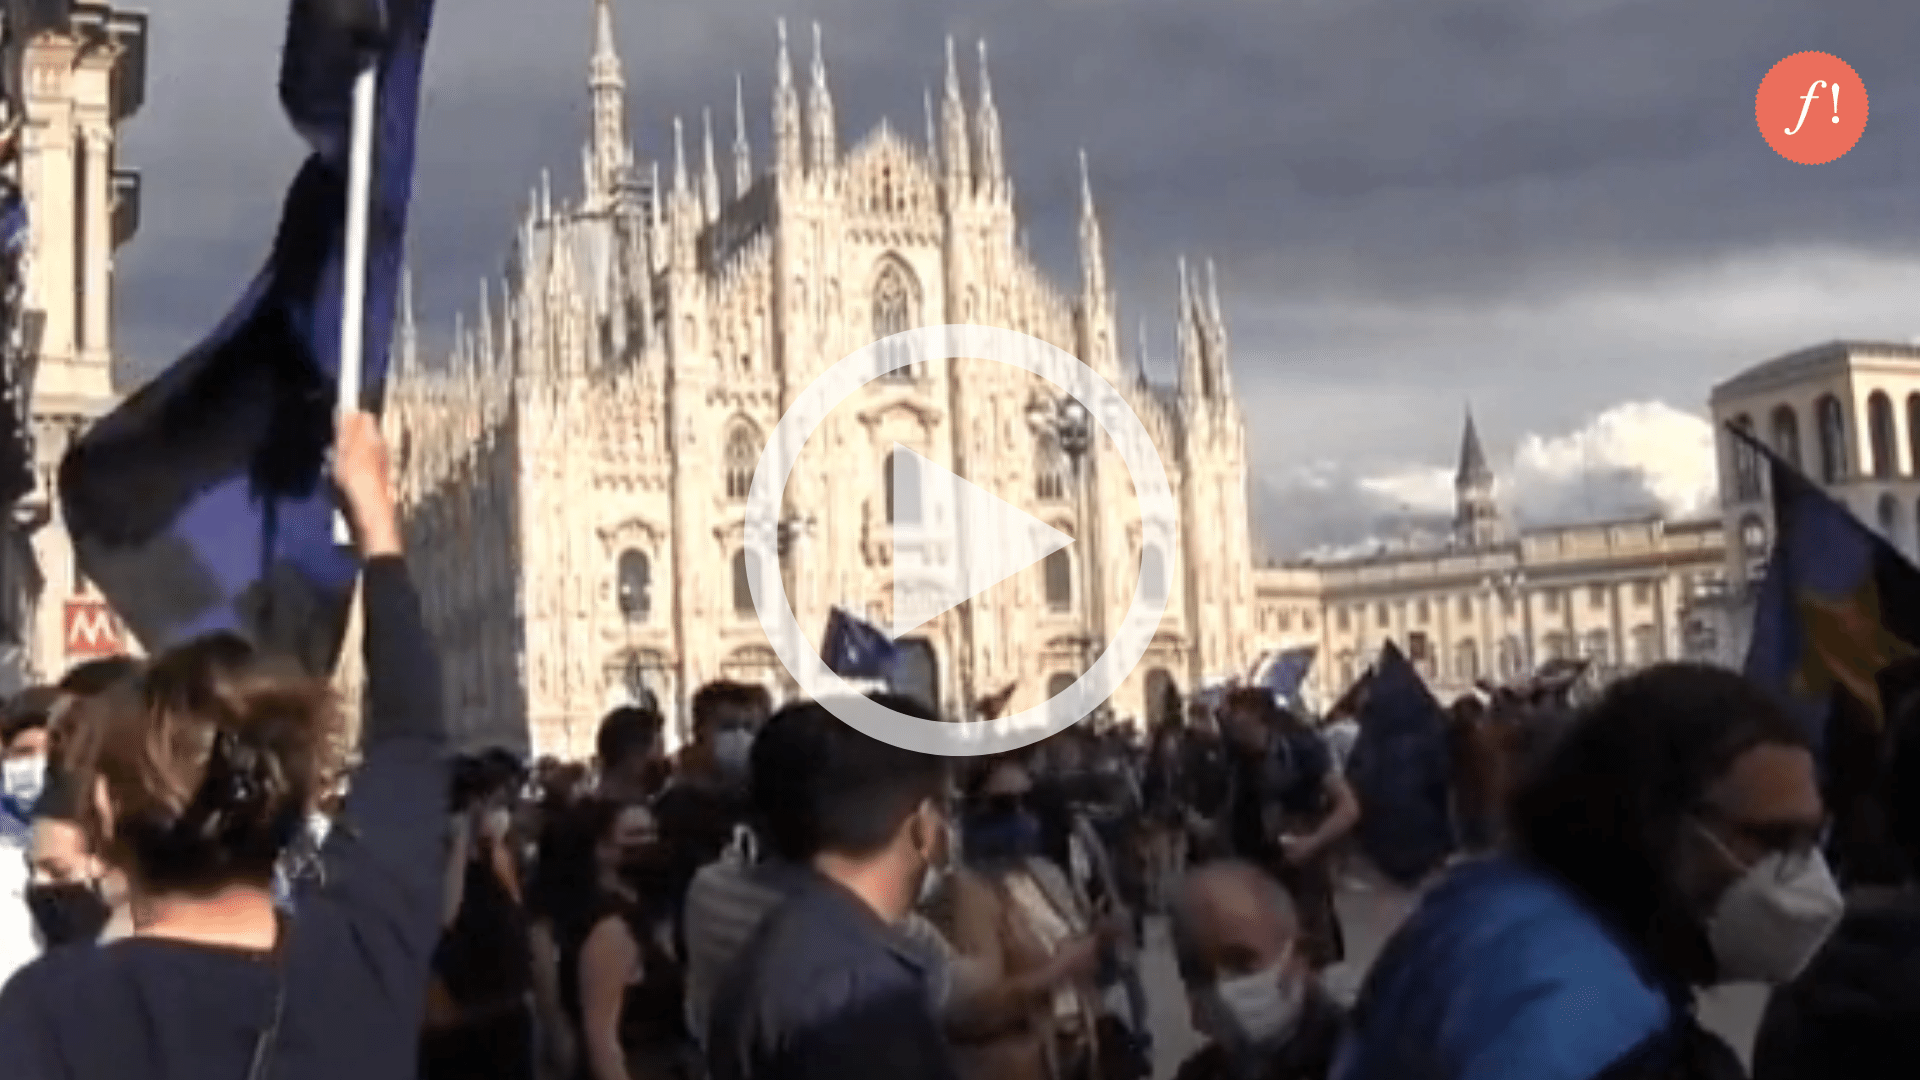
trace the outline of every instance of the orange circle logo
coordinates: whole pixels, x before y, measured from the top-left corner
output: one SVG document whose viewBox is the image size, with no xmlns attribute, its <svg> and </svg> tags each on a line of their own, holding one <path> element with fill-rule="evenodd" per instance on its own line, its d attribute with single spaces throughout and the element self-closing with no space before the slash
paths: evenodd
<svg viewBox="0 0 1920 1080">
<path fill-rule="evenodd" d="M 1799 164 L 1824 164 L 1838 159 L 1854 146 L 1862 134 L 1868 118 L 1868 96 L 1858 74 L 1847 63 L 1829 53 L 1810 51 L 1791 55 L 1775 65 L 1760 83 L 1755 105 L 1758 126 L 1767 143 L 1782 156 Z"/>
</svg>

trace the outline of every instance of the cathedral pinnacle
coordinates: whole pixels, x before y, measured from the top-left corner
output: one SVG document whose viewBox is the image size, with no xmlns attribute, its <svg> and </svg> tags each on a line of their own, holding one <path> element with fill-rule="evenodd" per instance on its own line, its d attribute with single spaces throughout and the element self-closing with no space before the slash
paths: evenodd
<svg viewBox="0 0 1920 1080">
<path fill-rule="evenodd" d="M 684 140 L 684 131 L 682 117 L 674 116 L 673 128 L 675 168 L 673 180 L 673 193 L 677 198 L 687 196 L 689 189 L 689 183 Z"/>
<path fill-rule="evenodd" d="M 591 85 L 596 90 L 605 87 L 620 89 L 624 87 L 623 66 L 618 52 L 612 14 L 612 0 L 596 0 L 596 20 L 594 45 L 591 63 Z"/>
<path fill-rule="evenodd" d="M 986 41 L 982 38 L 978 43 L 979 69 L 979 100 L 977 118 L 978 175 L 982 186 L 997 189 L 1003 184 L 1005 174 L 1000 120 L 993 99 Z"/>
<path fill-rule="evenodd" d="M 1081 219 L 1080 228 L 1081 258 L 1084 288 L 1090 303 L 1105 304 L 1107 290 L 1102 235 L 1093 200 L 1087 154 L 1083 147 L 1079 152 L 1079 162 L 1081 186 Z"/>
<path fill-rule="evenodd" d="M 942 109 L 944 136 L 942 155 L 951 198 L 956 198 L 970 191 L 972 166 L 966 112 L 959 78 L 954 39 L 950 35 L 946 40 L 945 88 Z"/>
<path fill-rule="evenodd" d="M 716 165 L 715 148 L 711 109 L 703 107 L 703 164 L 701 193 L 704 213 L 707 221 L 717 220 L 720 210 L 720 183 Z"/>
<path fill-rule="evenodd" d="M 751 147 L 748 136 L 742 77 L 736 72 L 735 133 L 733 146 L 735 170 L 736 197 L 744 197 L 752 186 L 753 174 L 751 159 Z"/>
<path fill-rule="evenodd" d="M 611 0 L 596 0 L 596 20 L 589 84 L 591 101 L 590 168 L 587 180 L 587 201 L 591 206 L 612 198 L 620 188 L 623 175 L 633 158 L 626 128 L 624 79 L 613 26 Z"/>
<path fill-rule="evenodd" d="M 812 24 L 813 38 L 812 80 L 810 89 L 808 122 L 811 138 L 811 154 L 810 167 L 816 172 L 823 172 L 833 165 L 837 156 L 834 112 L 829 90 L 820 23 L 816 22 Z"/>
<path fill-rule="evenodd" d="M 775 147 L 775 169 L 784 176 L 797 177 L 802 170 L 802 138 L 798 96 L 795 88 L 785 18 L 776 20 L 778 45 L 772 124 Z"/>
</svg>

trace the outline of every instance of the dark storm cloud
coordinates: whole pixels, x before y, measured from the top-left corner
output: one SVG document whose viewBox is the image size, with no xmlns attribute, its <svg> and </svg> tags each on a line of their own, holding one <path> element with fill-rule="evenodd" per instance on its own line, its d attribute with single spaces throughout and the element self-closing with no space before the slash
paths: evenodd
<svg viewBox="0 0 1920 1080">
<path fill-rule="evenodd" d="M 940 82 L 944 34 L 960 34 L 965 85 L 974 93 L 973 37 L 988 36 L 1010 160 L 1036 255 L 1071 283 L 1077 148 L 1090 153 L 1128 340 L 1146 313 L 1157 371 L 1168 371 L 1174 257 L 1183 251 L 1218 258 L 1243 393 L 1266 416 L 1252 451 L 1261 472 L 1319 456 L 1369 465 L 1446 460 L 1461 398 L 1506 430 L 1559 431 L 1629 396 L 1699 408 L 1711 383 L 1764 356 L 1829 336 L 1907 336 L 1920 330 L 1911 291 L 1920 262 L 1913 41 L 1920 40 L 1920 7 L 1883 0 L 1697 0 L 1684 4 L 1603 0 L 965 0 L 834 0 L 794 7 L 755 0 L 661 4 L 616 0 L 639 151 L 670 163 L 670 118 L 684 114 L 696 164 L 701 106 L 713 106 L 723 156 L 731 139 L 733 72 L 744 73 L 751 130 L 763 165 L 775 15 L 789 16 L 799 77 L 806 79 L 811 18 L 822 20 L 844 142 L 886 117 L 912 137 L 922 132 L 921 89 Z M 121 341 L 146 366 L 172 355 L 211 324 L 259 260 L 298 148 L 271 97 L 281 4 L 170 0 L 155 13 L 149 106 L 126 130 L 125 162 L 147 172 L 145 230 L 122 255 Z M 543 166 L 562 196 L 578 190 L 590 0 L 445 0 L 431 69 L 413 242 L 421 314 L 438 338 L 498 261 Z M 1829 166 L 1797 166 L 1772 154 L 1753 127 L 1753 92 L 1772 63 L 1804 48 L 1835 51 L 1862 73 L 1873 113 L 1860 146 Z"/>
</svg>

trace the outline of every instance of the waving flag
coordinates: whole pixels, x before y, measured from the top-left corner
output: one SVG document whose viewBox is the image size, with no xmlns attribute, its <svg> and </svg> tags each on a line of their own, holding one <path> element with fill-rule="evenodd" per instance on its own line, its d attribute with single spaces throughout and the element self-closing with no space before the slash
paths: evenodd
<svg viewBox="0 0 1920 1080">
<path fill-rule="evenodd" d="M 1450 759 L 1444 712 L 1406 657 L 1389 641 L 1375 665 L 1359 705 L 1359 734 L 1349 758 L 1347 774 L 1362 808 L 1359 836 L 1362 849 L 1385 876 L 1409 888 L 1443 863 L 1456 850 L 1449 799 Z"/>
<path fill-rule="evenodd" d="M 1289 708 L 1297 712 L 1305 710 L 1300 691 L 1317 655 L 1317 646 L 1305 646 L 1282 651 L 1268 666 L 1262 684 Z"/>
<path fill-rule="evenodd" d="M 158 649 L 209 631 L 235 630 L 265 650 L 293 654 L 318 673 L 330 670 L 340 649 L 357 564 L 332 538 L 333 501 L 324 468 L 336 409 L 352 83 L 366 55 L 377 63 L 379 86 L 365 299 L 363 405 L 377 407 L 386 367 L 411 189 L 420 80 L 434 0 L 292 0 L 279 93 L 288 118 L 313 149 L 287 195 L 269 259 L 235 307 L 209 336 L 84 434 L 60 465 L 60 496 L 77 561 L 147 649 Z"/>
<path fill-rule="evenodd" d="M 830 613 L 821 657 L 832 672 L 845 678 L 857 678 L 891 681 L 901 655 L 895 643 L 880 629 L 836 606 Z"/>
<path fill-rule="evenodd" d="M 1828 855 L 1845 881 L 1880 844 L 1876 793 L 1881 785 L 1889 714 L 1897 704 L 1884 689 L 1888 676 L 1920 656 L 1920 569 L 1802 474 L 1753 440 L 1747 444 L 1768 463 L 1775 522 L 1774 544 L 1755 605 L 1754 622 L 1745 668 L 1747 676 L 1773 692 L 1805 725 L 1819 752 L 1826 800 L 1834 815 Z"/>
</svg>

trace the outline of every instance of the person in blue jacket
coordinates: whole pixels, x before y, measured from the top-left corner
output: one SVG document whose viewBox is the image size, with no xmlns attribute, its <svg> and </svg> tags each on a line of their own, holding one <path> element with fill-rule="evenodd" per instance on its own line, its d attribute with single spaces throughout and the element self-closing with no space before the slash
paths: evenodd
<svg viewBox="0 0 1920 1080">
<path fill-rule="evenodd" d="M 1725 982 L 1783 983 L 1792 979 L 1822 945 L 1842 914 L 1842 899 L 1817 845 L 1826 819 L 1805 734 L 1762 690 L 1732 672 L 1694 664 L 1662 664 L 1615 682 L 1518 788 L 1511 807 L 1512 851 L 1461 864 L 1437 885 L 1386 946 L 1363 987 L 1333 1071 L 1334 1080 L 1669 1080 L 1744 1076 L 1731 1050 L 1693 1022 L 1693 990 Z"/>
</svg>

